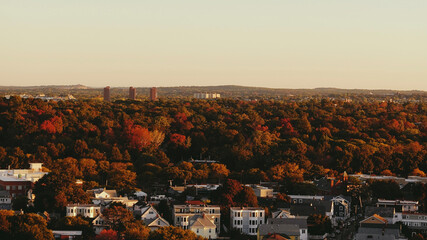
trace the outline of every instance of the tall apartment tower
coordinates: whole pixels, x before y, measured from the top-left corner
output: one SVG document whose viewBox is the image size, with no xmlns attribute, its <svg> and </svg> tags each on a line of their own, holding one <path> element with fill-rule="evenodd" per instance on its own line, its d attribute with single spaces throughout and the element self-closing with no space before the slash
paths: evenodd
<svg viewBox="0 0 427 240">
<path fill-rule="evenodd" d="M 134 100 L 136 99 L 136 89 L 134 87 L 130 87 L 129 90 L 129 99 Z"/>
<path fill-rule="evenodd" d="M 108 101 L 109 103 L 110 99 L 110 86 L 108 86 L 104 88 L 104 101 Z"/>
<path fill-rule="evenodd" d="M 157 99 L 157 91 L 156 87 L 154 87 L 150 89 L 150 100 L 152 101 L 156 101 Z"/>
</svg>

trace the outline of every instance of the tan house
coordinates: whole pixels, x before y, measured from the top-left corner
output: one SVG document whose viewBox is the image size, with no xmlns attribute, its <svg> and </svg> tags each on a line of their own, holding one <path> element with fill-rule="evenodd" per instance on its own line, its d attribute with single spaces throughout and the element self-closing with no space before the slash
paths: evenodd
<svg viewBox="0 0 427 240">
<path fill-rule="evenodd" d="M 189 229 L 195 233 L 199 236 L 209 239 L 216 239 L 218 236 L 216 231 L 216 227 L 217 227 L 205 214 L 194 219 L 191 219 L 189 225 Z"/>
<path fill-rule="evenodd" d="M 215 232 L 215 236 L 219 235 L 220 231 L 220 207 L 212 205 L 195 205 L 187 204 L 185 205 L 174 205 L 173 214 L 174 226 L 180 227 L 184 229 L 189 229 L 193 230 L 198 235 L 202 236 L 202 234 L 206 236 L 210 234 L 212 237 Z M 215 224 L 214 233 L 212 231 L 213 224 Z M 207 220 L 212 223 L 212 225 L 205 221 Z M 197 233 L 197 229 L 199 229 L 199 233 Z M 196 226 L 192 225 L 196 224 Z"/>
</svg>

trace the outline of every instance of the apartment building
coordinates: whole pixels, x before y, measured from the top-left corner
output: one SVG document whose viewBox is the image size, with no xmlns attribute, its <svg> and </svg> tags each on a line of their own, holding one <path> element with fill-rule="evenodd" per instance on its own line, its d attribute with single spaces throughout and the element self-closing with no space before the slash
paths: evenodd
<svg viewBox="0 0 427 240">
<path fill-rule="evenodd" d="M 255 207 L 230 207 L 230 222 L 231 228 L 234 228 L 245 234 L 252 235 L 257 235 L 257 230 L 259 225 L 265 223 L 265 211 L 263 208 Z"/>
</svg>

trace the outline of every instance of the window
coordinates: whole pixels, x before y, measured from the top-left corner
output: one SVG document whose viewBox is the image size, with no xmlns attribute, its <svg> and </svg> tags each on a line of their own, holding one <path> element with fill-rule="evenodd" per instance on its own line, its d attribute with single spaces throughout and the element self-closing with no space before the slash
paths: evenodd
<svg viewBox="0 0 427 240">
<path fill-rule="evenodd" d="M 264 216 L 263 215 L 262 211 L 261 213 L 260 211 L 260 217 Z"/>
<path fill-rule="evenodd" d="M 211 229 L 209 229 L 209 233 L 211 233 Z"/>
<path fill-rule="evenodd" d="M 339 210 L 343 210 L 343 206 L 341 206 L 340 205 Z"/>
<path fill-rule="evenodd" d="M 10 190 L 10 186 L 6 186 L 6 190 Z"/>
<path fill-rule="evenodd" d="M 160 219 L 157 224 L 160 225 L 161 223 Z"/>
<path fill-rule="evenodd" d="M 305 234 L 305 229 L 302 229 L 301 232 L 303 234 Z"/>
<path fill-rule="evenodd" d="M 22 190 L 22 186 L 20 184 L 18 187 L 18 190 Z"/>
<path fill-rule="evenodd" d="M 197 233 L 199 233 L 199 229 L 197 227 L 196 232 Z"/>
<path fill-rule="evenodd" d="M 299 199 L 299 203 L 302 203 L 304 201 L 301 199 Z"/>
</svg>

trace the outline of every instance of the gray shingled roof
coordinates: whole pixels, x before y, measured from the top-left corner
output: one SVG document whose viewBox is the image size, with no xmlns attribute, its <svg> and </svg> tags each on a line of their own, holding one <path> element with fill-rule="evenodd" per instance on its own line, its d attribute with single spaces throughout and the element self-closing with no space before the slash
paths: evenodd
<svg viewBox="0 0 427 240">
<path fill-rule="evenodd" d="M 294 224 L 299 226 L 299 228 L 306 229 L 307 229 L 307 218 L 268 218 L 267 220 L 267 224 Z"/>
<path fill-rule="evenodd" d="M 258 230 L 260 235 L 263 236 L 270 234 L 276 233 L 281 234 L 285 234 L 289 236 L 299 236 L 300 234 L 300 230 L 297 224 L 260 224 Z"/>
<path fill-rule="evenodd" d="M 371 216 L 375 214 L 376 214 L 384 218 L 393 218 L 394 212 L 394 208 L 390 207 L 383 207 L 367 206 L 365 209 L 365 216 Z"/>
</svg>

